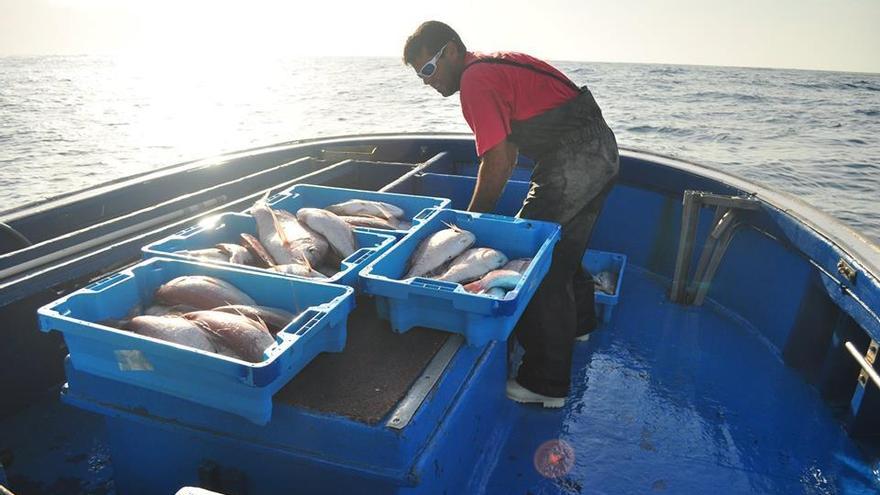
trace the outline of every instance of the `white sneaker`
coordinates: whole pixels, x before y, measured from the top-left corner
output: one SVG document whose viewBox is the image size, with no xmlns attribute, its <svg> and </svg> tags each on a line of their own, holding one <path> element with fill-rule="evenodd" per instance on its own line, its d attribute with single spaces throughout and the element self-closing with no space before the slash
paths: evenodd
<svg viewBox="0 0 880 495">
<path fill-rule="evenodd" d="M 560 408 L 564 406 L 565 400 L 564 396 L 559 398 L 542 395 L 531 391 L 522 386 L 514 379 L 507 380 L 506 391 L 507 398 L 519 403 L 532 403 L 539 404 L 546 408 Z"/>
<path fill-rule="evenodd" d="M 589 332 L 576 337 L 575 336 L 575 341 L 580 342 L 584 342 L 589 340 L 593 332 Z"/>
</svg>

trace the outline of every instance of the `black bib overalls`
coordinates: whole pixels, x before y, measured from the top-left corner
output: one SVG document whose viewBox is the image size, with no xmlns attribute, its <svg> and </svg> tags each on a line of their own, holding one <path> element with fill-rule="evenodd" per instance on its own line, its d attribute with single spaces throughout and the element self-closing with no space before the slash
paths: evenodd
<svg viewBox="0 0 880 495">
<path fill-rule="evenodd" d="M 531 179 L 531 187 L 518 217 L 556 222 L 562 225 L 561 238 L 554 251 L 550 269 L 516 327 L 516 336 L 525 351 L 517 377 L 519 384 L 535 392 L 552 397 L 564 397 L 569 393 L 572 353 L 578 326 L 573 281 L 603 203 L 618 174 L 619 160 L 616 140 L 592 95 L 586 87 L 578 88 L 569 81 L 535 67 L 501 59 L 481 59 L 468 65 L 479 63 L 500 63 L 519 66 L 557 79 L 579 91 L 577 96 L 560 106 L 523 121 L 511 121 L 511 133 L 507 139 L 517 145 L 520 152 L 534 160 L 536 164 Z M 584 303 L 593 312 L 593 284 L 589 283 Z"/>
</svg>

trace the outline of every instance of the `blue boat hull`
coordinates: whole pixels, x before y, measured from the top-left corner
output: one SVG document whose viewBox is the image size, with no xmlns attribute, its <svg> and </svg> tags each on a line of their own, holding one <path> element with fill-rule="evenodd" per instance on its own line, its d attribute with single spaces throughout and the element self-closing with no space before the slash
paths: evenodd
<svg viewBox="0 0 880 495">
<path fill-rule="evenodd" d="M 445 345 L 413 381 L 404 399 L 379 421 L 370 424 L 338 414 L 275 404 L 277 413 L 265 428 L 207 411 L 183 400 L 158 397 L 68 369 L 64 406 L 51 386 L 65 381 L 59 340 L 41 335 L 28 320 L 37 305 L 58 297 L 55 286 L 67 290 L 112 268 L 136 260 L 140 246 L 174 232 L 176 222 L 141 233 L 0 287 L 4 319 L 3 365 L 5 407 L 0 425 L 0 446 L 15 454 L 13 462 L 3 461 L 8 486 L 21 492 L 90 493 L 166 493 L 186 484 L 207 486 L 227 493 L 276 493 L 297 490 L 310 493 L 619 493 L 876 493 L 880 488 L 877 471 L 880 391 L 869 379 L 859 380 L 860 366 L 844 345 L 848 342 L 863 352 L 880 337 L 880 253 L 858 234 L 798 200 L 704 167 L 637 152 L 623 151 L 620 181 L 610 194 L 589 247 L 627 255 L 622 294 L 611 319 L 575 351 L 572 393 L 562 411 L 550 411 L 506 401 L 507 351 L 502 343 L 480 348 Z M 313 156 L 328 165 L 295 180 L 305 183 L 407 192 L 425 181 L 421 174 L 474 175 L 473 141 L 464 136 L 407 135 L 328 139 L 256 150 L 228 159 L 229 178 L 238 163 L 276 164 Z M 700 306 L 670 302 L 682 224 L 682 196 L 686 189 L 756 199 L 761 208 L 744 213 Z M 705 209 L 698 214 L 694 248 L 698 254 L 713 226 L 713 212 Z M 349 321 L 349 334 L 372 320 L 360 312 Z M 344 378 L 337 385 L 328 378 L 326 394 L 343 393 Z M 417 388 L 424 375 L 436 375 L 427 390 Z M 242 204 L 264 186 L 257 184 L 234 205 Z M 333 165 L 351 156 L 368 163 Z M 525 159 L 516 173 L 526 177 L 531 164 Z"/>
</svg>

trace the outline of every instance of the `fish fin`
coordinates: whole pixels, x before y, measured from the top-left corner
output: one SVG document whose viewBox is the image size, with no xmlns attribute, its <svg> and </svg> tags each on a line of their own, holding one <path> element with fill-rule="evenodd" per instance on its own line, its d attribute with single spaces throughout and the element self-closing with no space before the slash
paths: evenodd
<svg viewBox="0 0 880 495">
<path fill-rule="evenodd" d="M 389 219 L 394 218 L 394 216 L 388 208 L 380 202 L 376 202 L 375 206 L 379 210 L 382 215 L 386 220 L 391 220 Z"/>
<path fill-rule="evenodd" d="M 446 225 L 449 228 L 453 230 L 458 233 L 464 232 L 463 231 L 463 230 L 454 224 L 447 222 L 443 221 L 442 223 Z"/>
<path fill-rule="evenodd" d="M 224 301 L 225 305 L 226 306 L 231 308 L 236 313 L 240 316 L 241 316 L 245 317 L 250 318 L 242 312 L 236 307 L 235 306 L 237 305 L 230 304 L 226 301 Z"/>
<path fill-rule="evenodd" d="M 303 252 L 301 257 L 304 265 L 307 269 L 309 273 L 313 272 L 314 270 L 311 264 L 308 260 L 308 259 Z"/>
<path fill-rule="evenodd" d="M 251 209 L 255 208 L 259 208 L 264 207 L 268 208 L 268 199 L 270 192 L 270 190 L 266 190 L 264 194 L 258 199 L 257 199 Z"/>
<path fill-rule="evenodd" d="M 282 244 L 286 247 L 290 247 L 290 243 L 286 236 L 283 227 L 278 219 L 276 212 L 270 208 L 269 209 L 273 222 L 276 232 L 281 240 Z"/>
</svg>

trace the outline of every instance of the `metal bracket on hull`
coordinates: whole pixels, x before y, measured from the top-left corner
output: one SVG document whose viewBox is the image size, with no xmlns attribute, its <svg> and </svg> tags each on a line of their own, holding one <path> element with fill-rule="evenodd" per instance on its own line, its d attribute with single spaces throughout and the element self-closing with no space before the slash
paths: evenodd
<svg viewBox="0 0 880 495">
<path fill-rule="evenodd" d="M 866 387 L 869 379 L 873 382 L 876 387 L 880 388 L 880 377 L 873 365 L 876 359 L 878 351 L 878 342 L 872 340 L 869 346 L 867 353 L 863 356 L 851 342 L 846 342 L 845 347 L 859 364 L 861 368 L 858 378 L 859 386 Z"/>
<path fill-rule="evenodd" d="M 742 224 L 739 218 L 741 211 L 760 209 L 760 202 L 755 198 L 720 195 L 701 191 L 685 190 L 683 197 L 682 224 L 670 299 L 674 302 L 685 304 L 702 305 L 716 271 L 735 233 Z M 687 278 L 693 255 L 696 233 L 700 210 L 704 206 L 715 206 L 715 216 L 712 229 L 705 242 L 692 282 L 688 285 Z"/>
<path fill-rule="evenodd" d="M 857 381 L 849 407 L 849 417 L 847 428 L 852 437 L 870 437 L 875 438 L 880 437 L 878 430 L 880 422 L 880 376 L 874 366 L 880 346 L 876 340 L 871 340 L 864 356 L 852 342 L 845 342 L 845 347 L 858 364 L 860 368 Z M 872 387 L 869 382 L 873 383 Z"/>
</svg>

